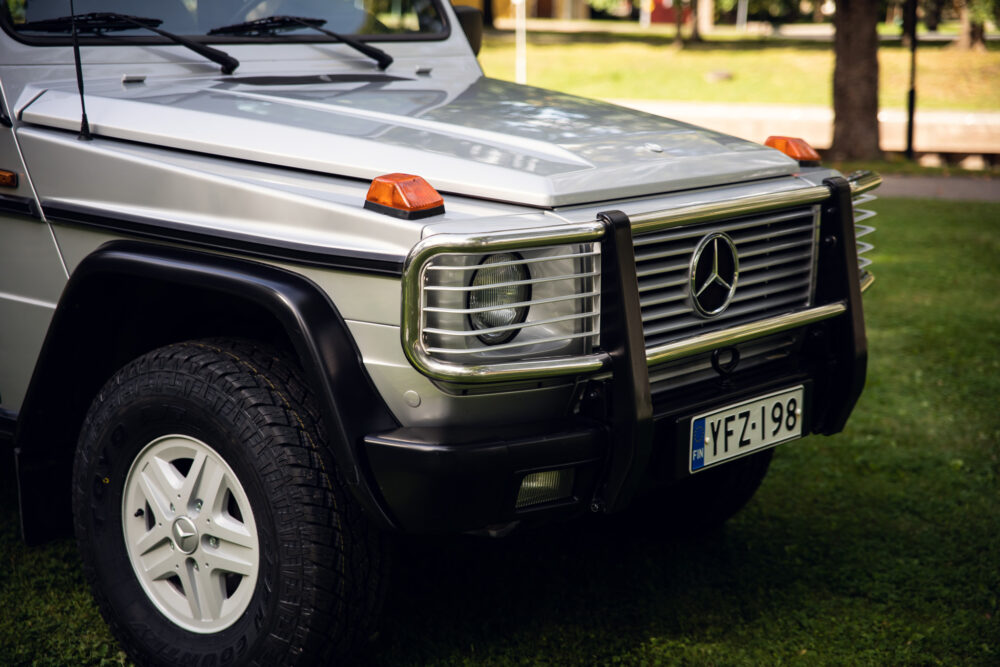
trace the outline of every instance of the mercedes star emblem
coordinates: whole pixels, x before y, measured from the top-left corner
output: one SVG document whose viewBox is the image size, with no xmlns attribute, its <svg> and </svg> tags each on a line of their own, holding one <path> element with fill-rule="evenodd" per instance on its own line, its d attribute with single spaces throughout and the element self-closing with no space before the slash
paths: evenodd
<svg viewBox="0 0 1000 667">
<path fill-rule="evenodd" d="M 198 545 L 198 531 L 193 521 L 185 516 L 177 518 L 172 527 L 172 537 L 178 549 L 182 552 L 188 554 L 194 552 Z"/>
<path fill-rule="evenodd" d="M 690 297 L 694 310 L 703 317 L 710 318 L 718 315 L 725 311 L 732 299 L 738 282 L 739 268 L 738 254 L 734 242 L 727 234 L 716 232 L 707 235 L 699 241 L 692 256 L 690 264 Z"/>
</svg>

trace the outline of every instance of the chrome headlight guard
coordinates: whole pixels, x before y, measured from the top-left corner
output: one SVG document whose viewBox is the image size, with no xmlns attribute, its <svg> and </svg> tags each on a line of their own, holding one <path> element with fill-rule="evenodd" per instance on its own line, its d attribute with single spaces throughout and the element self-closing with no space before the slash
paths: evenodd
<svg viewBox="0 0 1000 667">
<path fill-rule="evenodd" d="M 604 223 L 597 221 L 581 224 L 553 226 L 485 234 L 441 234 L 428 237 L 414 247 L 403 268 L 402 343 L 408 359 L 422 373 L 436 380 L 466 383 L 500 382 L 510 380 L 528 380 L 601 371 L 608 363 L 607 354 L 560 350 L 568 341 L 595 341 L 599 331 L 599 242 L 604 233 Z M 494 346 L 475 344 L 481 331 L 462 323 L 468 320 L 469 309 L 464 297 L 475 288 L 468 283 L 485 255 L 520 252 L 518 263 L 532 268 L 532 297 L 525 305 L 544 314 L 510 326 L 543 333 Z M 576 327 L 575 333 L 545 336 L 546 327 Z M 534 358 L 513 361 L 510 353 L 516 350 Z M 438 284 L 438 275 L 448 275 L 454 284 Z M 563 293 L 552 292 L 554 284 L 563 286 Z M 473 345 L 462 348 L 463 340 Z"/>
</svg>

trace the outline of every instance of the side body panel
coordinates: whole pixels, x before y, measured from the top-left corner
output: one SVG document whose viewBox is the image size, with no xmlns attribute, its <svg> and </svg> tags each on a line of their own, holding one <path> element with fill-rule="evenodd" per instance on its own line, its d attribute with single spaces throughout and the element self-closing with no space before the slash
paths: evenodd
<svg viewBox="0 0 1000 667">
<path fill-rule="evenodd" d="M 0 170 L 15 172 L 17 179 L 16 187 L 0 187 L 0 324 L 0 411 L 18 412 L 55 305 L 66 281 L 66 274 L 50 226 L 40 217 L 34 193 L 27 173 L 7 114 L 3 113 L 0 123 Z M 6 105 L 0 87 L 0 104 Z"/>
</svg>

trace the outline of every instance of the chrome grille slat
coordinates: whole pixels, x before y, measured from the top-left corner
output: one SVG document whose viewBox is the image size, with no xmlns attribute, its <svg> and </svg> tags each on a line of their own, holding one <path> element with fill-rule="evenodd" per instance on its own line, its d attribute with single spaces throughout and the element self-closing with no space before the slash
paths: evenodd
<svg viewBox="0 0 1000 667">
<path fill-rule="evenodd" d="M 775 255 L 783 252 L 787 250 L 792 250 L 798 248 L 806 247 L 808 251 L 804 256 L 811 256 L 812 237 L 798 241 L 790 242 L 774 245 L 769 245 L 765 244 L 753 250 L 746 250 L 738 244 L 736 245 L 740 252 L 741 268 L 743 264 L 743 259 L 763 255 Z"/>
<path fill-rule="evenodd" d="M 682 287 L 687 281 L 686 275 L 684 275 L 679 278 L 664 282 L 657 282 L 655 283 L 648 281 L 644 283 L 640 280 L 639 289 L 640 294 L 656 290 L 665 289 L 673 287 Z"/>
<path fill-rule="evenodd" d="M 696 323 L 692 325 L 688 322 L 688 325 L 674 328 L 661 334 L 648 336 L 646 340 L 647 348 L 665 344 L 682 338 L 699 335 L 723 327 L 714 327 L 710 330 Z M 777 305 L 767 310 L 750 312 L 740 317 L 735 317 L 726 321 L 724 327 L 735 327 L 771 317 L 786 314 L 791 310 L 786 307 Z"/>
<path fill-rule="evenodd" d="M 796 302 L 804 300 L 798 294 L 780 299 L 769 300 L 766 304 L 751 303 L 729 308 L 724 315 L 712 320 L 705 320 L 692 315 L 667 324 L 655 326 L 644 326 L 647 347 L 651 347 L 651 337 L 657 336 L 667 333 L 676 334 L 681 331 L 691 329 L 699 332 L 710 331 L 766 317 L 773 314 L 774 308 L 780 308 L 781 312 L 786 312 L 794 309 Z M 673 339 L 683 337 L 679 334 L 655 340 L 657 344 Z M 682 335 L 691 335 L 687 333 Z"/>
<path fill-rule="evenodd" d="M 643 308 L 658 306 L 666 303 L 670 303 L 676 301 L 680 301 L 685 299 L 685 295 L 683 294 L 670 293 L 668 296 L 648 299 L 640 299 L 640 306 Z"/>
<path fill-rule="evenodd" d="M 689 231 L 693 227 L 684 227 L 668 231 L 645 234 L 634 239 L 634 246 L 643 246 L 670 240 L 692 239 L 696 240 L 713 231 L 733 231 L 766 224 L 771 224 L 786 221 L 801 216 L 802 208 L 798 210 L 775 215 L 762 216 L 743 221 L 716 222 L 697 225 L 699 231 Z"/>
<path fill-rule="evenodd" d="M 760 241 L 764 241 L 778 237 L 792 234 L 801 233 L 811 234 L 812 229 L 812 225 L 804 225 L 782 230 L 769 231 L 765 233 L 760 233 L 747 237 L 740 235 L 731 235 L 737 245 L 745 243 L 752 243 Z"/>
<path fill-rule="evenodd" d="M 662 267 L 652 266 L 639 270 L 637 269 L 637 276 L 639 279 L 653 275 L 659 275 L 664 273 L 668 273 L 676 271 L 686 271 L 689 263 L 685 262 L 680 264 L 673 264 Z M 639 265 L 637 261 L 637 268 Z"/>
<path fill-rule="evenodd" d="M 796 262 L 807 262 L 811 264 L 812 254 L 811 248 L 804 252 L 775 256 L 763 256 L 758 259 L 752 260 L 745 263 L 741 261 L 740 269 L 742 275 L 747 272 L 765 269 L 783 264 L 788 264 Z"/>
<path fill-rule="evenodd" d="M 687 336 L 709 332 L 810 306 L 815 240 L 818 230 L 818 207 L 809 206 L 748 217 L 702 223 L 652 232 L 634 238 L 641 311 L 647 348 Z M 691 257 L 701 239 L 714 232 L 724 233 L 732 239 L 739 256 L 739 277 L 734 297 L 727 310 L 717 317 L 707 319 L 695 313 L 688 298 Z"/>
<path fill-rule="evenodd" d="M 767 272 L 762 275 L 758 275 L 755 271 L 753 277 L 741 276 L 739 284 L 742 287 L 758 284 L 772 280 L 780 279 L 801 274 L 801 268 L 797 267 L 781 271 L 775 271 Z"/>
</svg>

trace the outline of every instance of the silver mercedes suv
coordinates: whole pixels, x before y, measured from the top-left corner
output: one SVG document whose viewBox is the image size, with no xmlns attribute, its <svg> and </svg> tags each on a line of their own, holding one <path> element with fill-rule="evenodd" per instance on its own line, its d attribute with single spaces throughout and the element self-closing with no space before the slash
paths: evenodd
<svg viewBox="0 0 1000 667">
<path fill-rule="evenodd" d="M 372 632 L 385 586 L 387 544 L 399 533 L 472 533 L 495 536 L 550 521 L 645 504 L 667 531 L 716 527 L 748 501 L 765 475 L 775 444 L 841 431 L 865 383 L 866 352 L 861 293 L 872 283 L 856 201 L 880 183 L 875 173 L 841 174 L 820 166 L 816 153 L 797 140 L 775 137 L 766 146 L 631 110 L 484 77 L 476 59 L 483 26 L 478 12 L 432 0 L 3 0 L 0 15 L 0 426 L 14 444 L 24 537 L 30 544 L 74 531 L 97 605 L 126 652 L 140 664 L 273 664 L 349 660 Z"/>
</svg>

